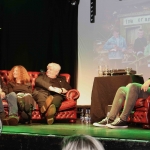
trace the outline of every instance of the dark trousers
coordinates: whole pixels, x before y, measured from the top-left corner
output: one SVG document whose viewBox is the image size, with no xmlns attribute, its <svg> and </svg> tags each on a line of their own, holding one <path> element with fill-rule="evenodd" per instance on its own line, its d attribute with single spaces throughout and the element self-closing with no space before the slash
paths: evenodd
<svg viewBox="0 0 150 150">
<path fill-rule="evenodd" d="M 36 101 L 40 109 L 44 104 L 49 95 L 45 93 L 38 92 L 38 94 L 34 94 L 33 97 Z M 58 94 L 54 94 L 52 95 L 53 97 L 52 104 L 54 104 L 57 110 L 59 108 L 63 99 L 63 96 L 62 96 Z"/>
</svg>

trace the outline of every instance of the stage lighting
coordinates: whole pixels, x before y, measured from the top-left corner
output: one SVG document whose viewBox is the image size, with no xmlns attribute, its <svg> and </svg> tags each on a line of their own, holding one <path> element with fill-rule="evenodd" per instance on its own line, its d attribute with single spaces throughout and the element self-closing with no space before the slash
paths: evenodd
<svg viewBox="0 0 150 150">
<path fill-rule="evenodd" d="M 78 5 L 80 0 L 68 0 L 69 3 L 74 6 Z"/>
<path fill-rule="evenodd" d="M 76 0 L 72 0 L 71 3 L 71 5 L 76 5 L 77 3 L 77 1 Z"/>
<path fill-rule="evenodd" d="M 95 22 L 96 8 L 96 0 L 91 0 L 90 5 L 90 22 L 93 23 Z"/>
</svg>

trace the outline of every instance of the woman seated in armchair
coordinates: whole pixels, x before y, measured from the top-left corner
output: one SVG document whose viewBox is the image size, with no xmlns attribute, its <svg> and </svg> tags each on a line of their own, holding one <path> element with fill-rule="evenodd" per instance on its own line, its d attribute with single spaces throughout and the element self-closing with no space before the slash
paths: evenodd
<svg viewBox="0 0 150 150">
<path fill-rule="evenodd" d="M 2 78 L 0 75 L 0 119 L 2 122 L 5 117 L 5 114 L 3 105 L 2 100 L 5 96 L 5 92 L 4 94 L 3 89 L 5 85 L 2 80 Z"/>
<path fill-rule="evenodd" d="M 47 71 L 39 74 L 35 81 L 35 86 L 33 94 L 33 96 L 37 103 L 40 110 L 40 113 L 44 115 L 46 117 L 47 123 L 48 125 L 53 124 L 54 120 L 54 116 L 56 112 L 59 108 L 61 104 L 65 97 L 64 97 L 68 90 L 72 89 L 70 85 L 63 76 L 59 76 L 59 73 L 61 69 L 61 67 L 59 64 L 55 63 L 49 63 L 47 66 Z"/>
<path fill-rule="evenodd" d="M 1 119 L 3 119 L 2 121 L 4 125 L 18 125 L 19 120 L 18 113 L 18 107 L 20 112 L 20 117 L 24 122 L 28 121 L 29 122 L 31 118 L 31 116 L 32 110 L 35 105 L 35 102 L 33 98 L 32 97 L 32 86 L 30 80 L 30 76 L 29 76 L 27 71 L 23 66 L 19 65 L 18 66 L 14 66 L 10 71 L 8 77 L 8 82 L 6 87 L 5 85 L 2 89 L 1 96 L 2 99 L 6 99 L 8 101 L 8 105 L 9 111 L 8 117 L 4 118 Z"/>
<path fill-rule="evenodd" d="M 143 85 L 138 83 L 131 83 L 129 84 L 125 87 L 121 87 L 118 89 L 114 98 L 110 112 L 107 117 L 102 120 L 103 121 L 93 123 L 94 126 L 101 127 L 106 127 L 114 129 L 115 128 L 126 128 L 128 127 L 127 122 L 128 117 L 133 109 L 135 105 L 136 101 L 138 98 L 142 98 L 146 99 L 149 95 L 150 97 L 150 90 L 149 86 L 150 84 L 150 80 L 147 80 Z M 123 110 L 119 117 L 117 117 L 122 108 L 123 104 L 124 104 Z"/>
</svg>

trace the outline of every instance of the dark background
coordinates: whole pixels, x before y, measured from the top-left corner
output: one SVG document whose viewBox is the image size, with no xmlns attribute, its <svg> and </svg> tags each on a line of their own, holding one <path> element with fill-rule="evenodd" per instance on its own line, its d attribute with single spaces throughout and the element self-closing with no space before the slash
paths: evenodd
<svg viewBox="0 0 150 150">
<path fill-rule="evenodd" d="M 0 149 L 9 150 L 9 149 L 16 150 L 35 150 L 33 149 L 40 150 L 62 150 L 62 141 L 65 136 L 49 136 L 33 135 L 14 134 L 9 134 L 5 133 L 0 136 L 1 145 L 0 143 Z M 145 140 L 141 140 L 124 139 L 120 139 L 118 140 L 114 138 L 109 138 L 111 139 L 105 138 L 97 137 L 97 140 L 101 142 L 105 149 L 106 150 L 112 150 L 112 148 L 116 150 L 149 150 L 150 144 L 150 142 Z"/>
<path fill-rule="evenodd" d="M 0 70 L 7 70 L 11 69 L 15 65 L 22 65 L 29 71 L 35 71 L 46 70 L 47 63 L 54 62 L 58 63 L 62 66 L 61 72 L 71 74 L 71 86 L 76 88 L 77 73 L 78 51 L 77 35 L 78 31 L 77 25 L 78 21 L 78 5 L 73 5 L 67 0 L 19 0 L 0 0 L 0 55 Z"/>
</svg>

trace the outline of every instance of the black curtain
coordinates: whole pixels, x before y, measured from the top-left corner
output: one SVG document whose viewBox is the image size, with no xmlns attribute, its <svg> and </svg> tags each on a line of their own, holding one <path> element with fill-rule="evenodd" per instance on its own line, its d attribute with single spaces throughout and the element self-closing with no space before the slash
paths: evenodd
<svg viewBox="0 0 150 150">
<path fill-rule="evenodd" d="M 41 69 L 46 71 L 46 67 L 48 63 L 53 62 L 59 63 L 62 66 L 61 73 L 71 73 L 71 87 L 76 88 L 77 73 L 78 51 L 77 35 L 78 33 L 77 29 L 78 19 L 78 5 L 72 5 L 69 0 L 1 0 L 0 7 L 0 27 L 2 28 L 0 31 L 0 42 L 1 46 L 0 51 L 0 70 L 4 69 L 9 70 L 15 65 L 23 65 L 29 71 L 40 71 Z"/>
</svg>

